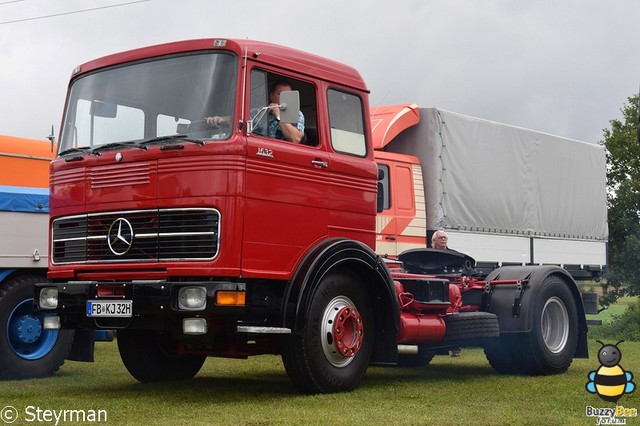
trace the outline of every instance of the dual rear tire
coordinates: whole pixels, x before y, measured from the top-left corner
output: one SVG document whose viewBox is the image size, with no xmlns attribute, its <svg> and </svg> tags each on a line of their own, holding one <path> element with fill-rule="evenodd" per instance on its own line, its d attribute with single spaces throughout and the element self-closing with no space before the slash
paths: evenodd
<svg viewBox="0 0 640 426">
<path fill-rule="evenodd" d="M 543 280 L 538 291 L 533 308 L 532 331 L 525 333 L 503 333 L 500 339 L 495 343 L 485 347 L 485 354 L 489 362 L 497 372 L 509 374 L 546 375 L 563 373 L 567 370 L 572 362 L 578 342 L 578 331 L 579 327 L 577 309 L 572 293 L 566 283 L 560 276 L 550 275 Z"/>
</svg>

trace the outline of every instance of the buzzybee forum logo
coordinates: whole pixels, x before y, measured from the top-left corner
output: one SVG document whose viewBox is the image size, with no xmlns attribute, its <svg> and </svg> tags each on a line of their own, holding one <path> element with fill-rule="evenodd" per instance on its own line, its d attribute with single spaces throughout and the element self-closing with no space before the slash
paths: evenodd
<svg viewBox="0 0 640 426">
<path fill-rule="evenodd" d="M 623 395 L 634 393 L 636 386 L 633 380 L 633 373 L 624 370 L 620 363 L 622 357 L 622 353 L 618 346 L 623 340 L 615 344 L 606 344 L 598 340 L 597 342 L 602 345 L 598 353 L 598 359 L 601 367 L 588 373 L 588 381 L 585 386 L 587 392 L 598 395 L 604 401 L 616 404 L 614 409 L 610 407 L 604 408 L 586 407 L 586 417 L 597 417 L 597 424 L 626 424 L 626 417 L 637 417 L 637 408 L 627 408 L 617 403 Z"/>
</svg>

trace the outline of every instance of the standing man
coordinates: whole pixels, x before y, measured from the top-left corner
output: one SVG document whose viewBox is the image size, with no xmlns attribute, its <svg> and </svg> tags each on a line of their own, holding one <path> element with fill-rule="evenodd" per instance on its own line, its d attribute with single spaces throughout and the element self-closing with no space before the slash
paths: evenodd
<svg viewBox="0 0 640 426">
<path fill-rule="evenodd" d="M 437 230 L 432 236 L 431 242 L 434 249 L 443 250 L 447 250 L 448 248 L 448 237 L 444 230 Z"/>
</svg>

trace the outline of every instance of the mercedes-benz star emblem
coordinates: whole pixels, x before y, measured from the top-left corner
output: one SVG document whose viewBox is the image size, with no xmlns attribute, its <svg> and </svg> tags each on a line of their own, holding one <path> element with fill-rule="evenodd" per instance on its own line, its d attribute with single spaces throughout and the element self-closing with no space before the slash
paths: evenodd
<svg viewBox="0 0 640 426">
<path fill-rule="evenodd" d="M 111 225 L 108 232 L 107 240 L 109 248 L 114 255 L 121 256 L 127 253 L 132 246 L 134 238 L 134 234 L 132 226 L 130 222 L 123 218 L 117 218 Z"/>
</svg>

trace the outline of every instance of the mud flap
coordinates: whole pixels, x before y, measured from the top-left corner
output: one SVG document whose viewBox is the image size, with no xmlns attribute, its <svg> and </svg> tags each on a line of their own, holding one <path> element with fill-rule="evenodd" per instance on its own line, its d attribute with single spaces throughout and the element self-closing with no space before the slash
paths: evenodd
<svg viewBox="0 0 640 426">
<path fill-rule="evenodd" d="M 67 359 L 75 361 L 88 362 L 94 362 L 95 331 L 91 330 L 76 330 L 72 346 Z"/>
</svg>

